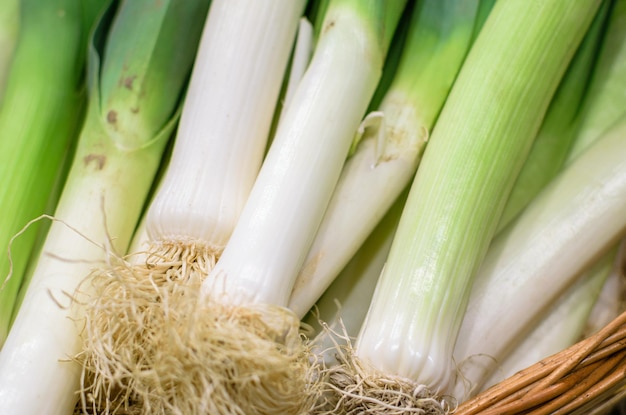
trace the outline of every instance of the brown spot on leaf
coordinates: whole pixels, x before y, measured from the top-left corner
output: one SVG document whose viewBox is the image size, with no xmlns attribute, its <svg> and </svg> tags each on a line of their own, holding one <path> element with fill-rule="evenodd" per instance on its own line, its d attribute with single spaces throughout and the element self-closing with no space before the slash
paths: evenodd
<svg viewBox="0 0 626 415">
<path fill-rule="evenodd" d="M 93 162 L 95 166 L 98 171 L 103 169 L 106 161 L 106 156 L 102 154 L 89 154 L 83 158 L 84 164 L 86 166 L 87 166 Z"/>
<path fill-rule="evenodd" d="M 328 31 L 335 26 L 335 21 L 333 20 L 331 20 L 324 26 L 323 31 L 324 33 Z"/>
<path fill-rule="evenodd" d="M 124 77 L 123 83 L 124 87 L 130 90 L 132 90 L 134 79 L 135 81 L 136 75 L 132 75 L 134 76 L 129 76 L 125 78 Z"/>
<path fill-rule="evenodd" d="M 112 124 L 115 124 L 117 121 L 117 112 L 113 110 L 110 110 L 107 114 L 107 121 Z"/>
</svg>

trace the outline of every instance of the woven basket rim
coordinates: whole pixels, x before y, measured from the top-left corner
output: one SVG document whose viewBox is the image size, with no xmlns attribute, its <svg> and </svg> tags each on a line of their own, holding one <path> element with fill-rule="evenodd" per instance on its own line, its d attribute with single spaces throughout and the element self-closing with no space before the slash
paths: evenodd
<svg viewBox="0 0 626 415">
<path fill-rule="evenodd" d="M 540 415 L 554 414 L 599 413 L 598 409 L 606 410 L 616 403 L 621 396 L 626 394 L 626 312 L 623 312 L 603 328 L 594 334 L 579 342 L 520 371 L 460 405 L 453 414 L 458 415 L 504 415 L 527 414 Z"/>
</svg>

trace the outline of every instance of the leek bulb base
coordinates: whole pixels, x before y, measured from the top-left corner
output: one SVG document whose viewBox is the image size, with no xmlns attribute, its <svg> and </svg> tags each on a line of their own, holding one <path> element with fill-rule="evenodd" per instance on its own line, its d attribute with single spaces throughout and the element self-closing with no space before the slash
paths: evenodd
<svg viewBox="0 0 626 415">
<path fill-rule="evenodd" d="M 310 364 L 307 346 L 300 339 L 298 318 L 290 310 L 280 307 L 262 306 L 246 307 L 228 306 L 199 297 L 203 277 L 214 266 L 215 256 L 204 244 L 159 244 L 158 254 L 153 245 L 145 263 L 133 265 L 123 262 L 92 278 L 95 288 L 100 294 L 91 306 L 85 335 L 87 356 L 92 357 L 84 364 L 94 376 L 90 381 L 91 389 L 82 392 L 93 399 L 88 405 L 100 408 L 114 408 L 127 405 L 144 413 L 168 413 L 172 407 L 183 413 L 241 414 L 300 414 L 313 405 L 318 396 L 308 387 L 315 366 Z M 258 388 L 258 382 L 275 385 L 270 389 Z M 126 392 L 117 394 L 108 392 L 117 388 Z"/>
<path fill-rule="evenodd" d="M 441 415 L 450 414 L 456 406 L 456 401 L 452 396 L 439 395 L 422 383 L 404 377 L 392 375 L 378 370 L 356 355 L 350 344 L 337 349 L 337 356 L 338 364 L 328 369 L 325 374 L 330 388 L 329 399 L 324 408 L 315 414 L 331 415 L 337 413 L 337 408 L 341 408 L 341 413 L 374 413 L 378 414 L 421 413 L 432 415 Z"/>
</svg>

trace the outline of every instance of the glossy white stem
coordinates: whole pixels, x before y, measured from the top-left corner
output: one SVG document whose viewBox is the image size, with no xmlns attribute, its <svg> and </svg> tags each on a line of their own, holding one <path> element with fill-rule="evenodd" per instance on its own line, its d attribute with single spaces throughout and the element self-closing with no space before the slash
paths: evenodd
<svg viewBox="0 0 626 415">
<path fill-rule="evenodd" d="M 364 29 L 357 16 L 348 7 L 334 10 L 335 24 L 321 37 L 312 60 L 280 122 L 277 132 L 243 212 L 228 244 L 216 266 L 204 283 L 203 292 L 222 302 L 236 304 L 265 303 L 286 306 L 298 271 L 302 264 L 335 187 L 350 145 L 380 77 L 383 58 L 372 45 L 371 33 Z"/>
<path fill-rule="evenodd" d="M 170 163 L 149 210 L 146 221 L 147 231 L 152 240 L 202 241 L 219 252 L 228 240 L 250 191 L 261 164 L 278 96 L 305 3 L 305 0 L 274 0 L 261 2 L 240 0 L 214 0 L 211 5 L 192 74 Z"/>
</svg>

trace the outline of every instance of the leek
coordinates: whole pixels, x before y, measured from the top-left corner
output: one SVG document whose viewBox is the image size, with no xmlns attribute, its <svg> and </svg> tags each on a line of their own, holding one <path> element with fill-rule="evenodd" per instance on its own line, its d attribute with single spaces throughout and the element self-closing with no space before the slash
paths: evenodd
<svg viewBox="0 0 626 415">
<path fill-rule="evenodd" d="M 576 118 L 586 84 L 582 80 L 586 79 L 593 65 L 595 54 L 609 3 L 605 2 L 603 12 L 598 15 L 559 87 L 520 176 L 515 183 L 512 194 L 520 197 L 511 197 L 507 203 L 505 211 L 520 210 L 545 182 L 554 175 L 564 160 L 575 132 Z M 489 357 L 475 357 L 471 359 L 485 359 L 488 364 L 497 364 L 498 368 L 486 385 L 491 385 L 518 370 L 574 343 L 581 335 L 582 325 L 597 294 L 598 286 L 602 284 L 607 273 L 600 272 L 589 279 L 579 278 L 580 282 L 565 295 L 549 314 L 515 349 L 503 362 L 495 362 Z M 315 305 L 314 312 L 307 315 L 306 322 L 314 326 L 317 319 L 328 323 L 314 341 L 315 347 L 329 367 L 336 364 L 336 355 L 340 350 L 351 347 L 349 337 L 355 336 L 365 316 L 363 303 L 371 299 L 376 278 L 371 271 L 362 276 L 354 271 L 354 267 L 364 263 L 360 249 L 356 255 Z M 385 261 L 371 252 L 366 263 L 370 266 L 378 260 Z M 457 362 L 462 372 L 462 362 Z M 566 130 L 564 135 L 558 130 Z M 511 210 L 511 204 L 517 206 Z M 600 271 L 606 271 L 605 266 Z"/>
<path fill-rule="evenodd" d="M 457 362 L 466 362 L 457 386 L 460 395 L 467 387 L 479 388 L 493 369 L 495 365 L 484 365 L 481 359 L 471 359 L 483 355 L 500 362 L 539 316 L 576 278 L 616 244 L 626 231 L 626 219 L 623 214 L 626 204 L 626 167 L 625 162 L 626 118 L 622 118 L 619 122 L 562 171 L 493 242 L 478 274 L 467 309 L 454 354 Z"/>
<path fill-rule="evenodd" d="M 626 247 L 626 243 L 623 239 L 615 249 L 617 250 L 616 258 L 616 262 L 613 266 L 602 288 L 599 297 L 589 315 L 586 325 L 584 335 L 585 338 L 590 336 L 606 326 L 624 311 L 624 292 L 626 292 L 626 283 L 623 272 L 624 266 L 624 256 Z"/>
<path fill-rule="evenodd" d="M 42 2 L 25 0 L 21 4 L 21 18 L 20 41 L 16 50 L 0 116 L 0 212 L 0 274 L 3 280 L 10 272 L 10 279 L 3 284 L 0 293 L 0 347 L 4 342 L 8 333 L 18 290 L 24 280 L 25 269 L 37 236 L 38 223 L 16 236 L 29 220 L 46 213 L 54 188 L 64 177 L 59 172 L 77 136 L 85 102 L 84 67 L 85 54 L 83 50 L 86 46 L 91 23 L 82 19 L 83 8 L 89 7 L 80 2 L 67 0 Z M 91 7 L 102 8 L 104 1 L 92 2 Z"/>
<path fill-rule="evenodd" d="M 588 145 L 590 141 L 588 132 L 579 133 L 579 127 L 585 115 L 601 113 L 595 109 L 595 105 L 602 105 L 598 90 L 588 91 L 588 80 L 595 66 L 600 46 L 604 46 L 604 35 L 607 17 L 614 19 L 612 2 L 605 1 L 558 89 L 523 169 L 516 183 L 499 224 L 501 230 L 553 176 L 557 174 L 566 161 L 570 147 L 580 139 Z M 608 274 L 608 268 L 615 254 L 600 259 L 593 269 L 576 278 L 577 282 L 560 295 L 558 302 L 542 313 L 531 333 L 519 332 L 512 352 L 495 356 L 481 355 L 468 357 L 466 362 L 458 362 L 460 373 L 464 372 L 464 365 L 485 365 L 492 374 L 488 381 L 466 386 L 470 395 L 511 375 L 515 372 L 567 347 L 579 339 L 583 330 L 582 325 L 590 312 L 590 308 Z M 600 119 L 596 119 L 594 129 L 605 128 L 600 126 Z M 606 48 L 603 63 L 606 71 Z M 598 329 L 609 322 L 606 318 Z"/>
<path fill-rule="evenodd" d="M 221 350 L 227 339 L 200 332 L 221 323 L 217 315 L 202 315 L 197 299 L 200 283 L 213 266 L 229 239 L 260 168 L 279 94 L 305 4 L 304 0 L 277 0 L 258 2 L 239 0 L 214 0 L 211 4 L 191 78 L 170 160 L 146 213 L 144 230 L 139 231 L 135 245 L 148 238 L 131 263 L 113 264 L 98 271 L 96 292 L 88 306 L 85 349 L 86 373 L 94 378 L 89 394 L 93 395 L 94 406 L 110 410 L 119 406 L 147 414 L 178 413 L 244 414 L 265 413 L 289 413 L 293 405 L 290 394 L 303 392 L 303 385 L 292 382 L 295 372 L 282 379 L 277 378 L 286 370 L 280 366 L 263 374 L 250 360 L 242 366 L 223 367 L 232 362 Z M 281 385 L 273 394 L 256 395 L 255 385 L 266 377 L 274 379 Z"/>
<path fill-rule="evenodd" d="M 289 307 L 302 317 L 320 296 L 350 259 L 413 177 L 431 130 L 468 50 L 475 23 L 478 1 L 438 0 L 426 0 L 415 5 L 406 40 L 395 76 L 378 109 L 371 119 L 374 125 L 367 128 L 355 151 L 346 162 L 322 222 L 292 291 Z"/>
<path fill-rule="evenodd" d="M 54 215 L 55 219 L 49 231 L 27 292 L 0 356 L 0 414 L 69 414 L 75 406 L 80 385 L 80 366 L 72 360 L 81 349 L 80 326 L 83 313 L 80 290 L 90 290 L 86 279 L 93 266 L 114 257 L 115 252 L 125 252 L 168 138 L 176 119 L 176 108 L 194 56 L 206 2 L 178 1 L 131 0 L 121 3 L 110 30 L 105 24 L 109 19 L 103 18 L 94 36 L 94 43 L 104 40 L 104 31 L 109 30 L 101 67 L 98 54 L 92 42 L 89 52 L 89 101 L 86 117 L 71 168 Z M 132 85 L 122 82 L 107 83 L 106 78 L 119 75 L 116 67 L 135 71 L 124 74 L 133 80 Z M 139 119 L 155 114 L 162 114 L 150 125 L 129 120 L 121 114 L 129 112 Z M 76 11 L 80 2 L 68 2 L 65 13 L 68 18 L 71 4 Z M 132 52 L 121 58 L 116 51 L 120 47 Z M 123 103 L 115 99 L 117 92 L 128 97 Z M 148 58 L 150 65 L 135 65 L 134 59 L 145 63 Z M 103 84 L 111 85 L 114 91 L 101 89 Z M 147 99 L 154 92 L 159 99 Z"/>
<path fill-rule="evenodd" d="M 406 192 L 403 192 L 351 259 L 316 303 L 314 308 L 307 314 L 303 320 L 305 324 L 317 329 L 318 333 L 312 341 L 313 351 L 320 355 L 325 367 L 330 367 L 338 363 L 335 355 L 341 347 L 349 347 L 350 339 L 356 336 L 362 324 L 379 275 L 385 263 L 403 206 L 406 199 Z"/>
<path fill-rule="evenodd" d="M 613 2 L 605 1 L 574 58 L 551 104 L 534 145 L 512 193 L 498 227 L 503 228 L 553 176 L 557 174 L 566 161 L 569 149 L 579 137 L 578 128 L 585 112 L 580 109 L 591 110 L 587 104 L 597 102 L 598 97 L 587 93 L 588 82 L 598 55 L 597 51 L 604 41 L 605 22 L 611 14 Z M 602 257 L 592 269 L 577 278 L 577 282 L 561 295 L 556 303 L 536 317 L 531 333 L 518 332 L 513 351 L 496 356 L 482 355 L 468 357 L 466 362 L 458 362 L 460 373 L 464 372 L 464 364 L 475 365 L 485 365 L 492 376 L 484 382 L 466 386 L 469 396 L 556 352 L 570 346 L 580 338 L 592 305 L 609 273 L 609 268 L 615 255 Z M 591 95 L 594 99 L 585 96 Z"/>
<path fill-rule="evenodd" d="M 579 128 L 579 132 L 573 147 L 570 152 L 567 160 L 568 164 L 580 154 L 611 125 L 618 121 L 626 112 L 625 100 L 626 96 L 623 91 L 626 90 L 626 0 L 614 0 L 601 50 L 597 58 L 597 63 L 585 102 L 585 106 Z"/>
<path fill-rule="evenodd" d="M 355 365 L 364 370 L 351 376 L 350 369 L 329 379 L 347 392 L 338 400 L 344 411 L 418 410 L 425 406 L 436 412 L 444 412 L 449 406 L 448 400 L 438 401 L 431 394 L 444 395 L 451 393 L 454 370 L 452 354 L 474 277 L 489 245 L 508 194 L 528 152 L 556 87 L 600 4 L 598 0 L 573 3 L 561 0 L 536 2 L 509 0 L 495 4 L 467 57 L 438 119 L 412 185 L 385 268 L 380 277 L 365 322 L 355 344 Z"/>
<path fill-rule="evenodd" d="M 319 39 L 322 30 L 324 26 L 324 21 L 325 15 L 331 0 L 311 0 L 308 4 L 306 11 L 306 17 L 312 24 L 314 31 L 313 35 L 315 40 Z"/>
<path fill-rule="evenodd" d="M 497 0 L 480 0 L 479 6 L 476 17 L 476 23 L 474 31 L 472 37 L 472 44 L 476 39 L 476 38 L 480 32 L 493 7 Z"/>
<path fill-rule="evenodd" d="M 407 2 L 407 5 L 399 21 L 384 62 L 383 67 L 383 73 L 372 98 L 369 102 L 367 113 L 375 113 L 366 116 L 366 120 L 373 115 L 375 115 L 385 94 L 394 78 L 402 56 L 411 20 L 414 14 L 415 2 Z M 349 157 L 353 154 L 364 133 L 363 129 L 367 123 L 362 124 L 350 150 Z"/>
<path fill-rule="evenodd" d="M 293 95 L 309 64 L 313 48 L 313 28 L 310 22 L 304 18 L 301 18 L 298 29 L 298 32 L 292 58 L 290 65 L 286 88 L 284 98 L 282 103 L 281 114 L 289 104 Z"/>
<path fill-rule="evenodd" d="M 18 40 L 19 29 L 21 18 L 20 14 L 21 0 L 4 0 L 0 6 L 0 105 L 1 105 L 7 79 L 13 58 L 13 54 Z"/>
<path fill-rule="evenodd" d="M 234 362 L 235 368 L 253 363 L 260 373 L 287 372 L 280 377 L 286 377 L 303 391 L 309 382 L 308 369 L 299 370 L 298 361 L 304 359 L 307 366 L 306 349 L 298 335 L 299 320 L 287 306 L 294 281 L 312 241 L 338 179 L 353 138 L 382 73 L 383 62 L 397 23 L 405 6 L 405 1 L 357 0 L 331 0 L 326 11 L 323 25 L 310 64 L 280 122 L 271 146 L 233 233 L 220 258 L 203 283 L 202 290 L 203 312 L 224 315 L 222 326 L 205 335 L 219 339 L 225 344 L 219 351 L 224 361 Z M 267 413 L 288 413 L 306 410 L 307 403 L 284 407 L 289 402 L 282 402 L 283 408 L 267 409 Z M 262 379 L 256 387 L 265 395 L 268 390 L 277 393 L 276 379 Z"/>
<path fill-rule="evenodd" d="M 530 333 L 518 336 L 519 341 L 514 345 L 514 350 L 500 361 L 494 362 L 490 356 L 480 356 L 479 359 L 484 358 L 492 363 L 496 363 L 497 367 L 482 386 L 483 390 L 513 375 L 517 372 L 538 362 L 574 344 L 582 338 L 587 321 L 613 266 L 615 255 L 615 249 L 611 255 L 606 255 L 588 271 L 577 277 L 575 282 L 570 285 L 558 298 L 554 303 L 548 305 L 536 322 Z M 463 363 L 459 361 L 459 371 L 463 373 Z M 469 357 L 470 360 L 477 357 Z"/>
<path fill-rule="evenodd" d="M 586 103 L 589 81 L 595 68 L 598 51 L 601 47 L 607 18 L 610 14 L 612 1 L 604 1 L 558 87 L 520 173 L 515 183 L 498 224 L 498 231 L 504 228 L 559 172 L 565 164 L 572 148 L 579 137 L 579 129 L 583 114 L 582 108 Z"/>
<path fill-rule="evenodd" d="M 584 95 L 585 83 L 580 81 L 585 79 L 593 67 L 594 57 L 608 7 L 604 6 L 603 13 L 599 13 L 582 43 L 555 94 L 527 160 L 515 184 L 499 225 L 501 227 L 507 210 L 521 210 L 527 199 L 536 194 L 541 186 L 551 178 L 565 156 L 575 132 L 575 124 L 574 119 Z M 372 264 L 380 257 L 380 251 L 375 251 L 378 255 L 370 253 L 372 248 L 364 252 L 365 244 L 350 261 L 316 303 L 315 308 L 316 312 L 308 314 L 305 322 L 315 326 L 315 319 L 326 322 L 332 328 L 338 326 L 349 336 L 355 336 L 365 316 L 364 305 L 371 299 L 376 279 L 371 272 L 361 277 L 361 272 L 355 272 L 354 268 L 365 263 L 375 268 Z M 516 349 L 515 355 L 506 359 L 505 364 L 521 369 L 520 362 L 533 363 L 546 355 L 539 355 L 546 348 L 532 347 L 542 335 L 538 334 Z M 327 365 L 335 362 L 334 355 L 337 351 L 334 343 L 341 340 L 332 330 L 325 330 L 315 340 L 316 348 L 322 351 Z M 560 313 L 552 312 L 549 320 L 553 323 L 565 315 L 577 298 L 583 298 L 588 301 L 593 300 L 595 296 L 583 294 L 585 285 L 579 284 L 582 288 L 568 298 L 567 303 L 569 307 L 561 306 Z M 570 339 L 581 332 L 576 332 L 568 336 L 557 336 L 547 337 L 552 341 L 546 341 L 548 349 L 557 351 L 571 344 Z M 580 326 L 573 326 L 576 316 L 571 316 L 572 324 L 563 326 L 571 331 Z M 498 374 L 509 373 L 506 368 L 502 368 Z M 370 239 L 374 239 L 372 233 L 366 242 L 371 245 Z M 602 279 L 598 278 L 596 284 L 600 284 Z M 567 134 L 561 134 L 560 130 L 565 130 Z M 491 2 L 481 2 L 481 6 Z M 350 347 L 343 343 L 341 347 Z M 482 14 L 486 13 L 483 6 Z M 512 209 L 511 204 L 517 206 Z M 547 324 L 541 326 L 548 328 Z M 540 167 L 543 163 L 545 168 Z"/>
</svg>

